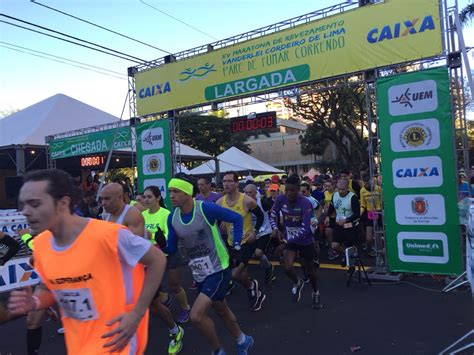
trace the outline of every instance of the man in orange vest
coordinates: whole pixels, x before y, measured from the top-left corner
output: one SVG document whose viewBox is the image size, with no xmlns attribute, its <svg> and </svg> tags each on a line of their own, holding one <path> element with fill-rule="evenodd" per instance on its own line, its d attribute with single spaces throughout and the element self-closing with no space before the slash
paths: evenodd
<svg viewBox="0 0 474 355">
<path fill-rule="evenodd" d="M 36 171 L 26 175 L 19 198 L 23 213 L 27 219 L 33 234 L 38 234 L 33 241 L 34 247 L 33 259 L 35 268 L 40 276 L 45 288 L 38 288 L 33 295 L 30 288 L 12 292 L 8 306 L 12 314 L 24 314 L 30 311 L 47 308 L 57 302 L 61 310 L 61 316 L 65 331 L 66 346 L 69 354 L 96 354 L 104 352 L 116 352 L 120 354 L 142 354 L 146 349 L 148 307 L 162 279 L 166 262 L 164 254 L 144 239 L 136 236 L 123 226 L 102 221 L 83 218 L 73 214 L 73 207 L 78 195 L 70 176 L 64 171 L 53 169 Z M 131 279 L 135 267 L 143 267 L 141 280 Z M 141 293 L 135 292 L 139 286 Z"/>
</svg>

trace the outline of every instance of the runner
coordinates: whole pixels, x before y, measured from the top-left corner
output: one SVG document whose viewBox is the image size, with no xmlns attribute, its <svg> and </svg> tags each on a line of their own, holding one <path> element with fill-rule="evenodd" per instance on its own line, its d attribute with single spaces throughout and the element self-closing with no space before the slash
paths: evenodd
<svg viewBox="0 0 474 355">
<path fill-rule="evenodd" d="M 193 186 L 191 182 L 182 177 L 172 179 L 169 184 L 169 191 L 172 203 L 175 209 L 168 219 L 169 236 L 166 251 L 170 254 L 176 253 L 178 249 L 178 240 L 181 242 L 190 260 L 189 264 L 198 286 L 199 294 L 196 299 L 191 310 L 191 320 L 194 326 L 199 329 L 208 340 L 214 355 L 226 355 L 217 335 L 214 323 L 208 314 L 210 308 L 212 307 L 223 322 L 229 332 L 237 342 L 237 354 L 246 355 L 254 342 L 252 337 L 244 334 L 241 330 L 233 313 L 229 308 L 225 300 L 228 282 L 231 278 L 231 271 L 229 265 L 229 256 L 219 232 L 217 221 L 225 221 L 233 224 L 233 248 L 238 251 L 241 249 L 240 243 L 242 235 L 242 219 L 239 214 L 211 203 L 193 200 Z"/>
<path fill-rule="evenodd" d="M 33 295 L 30 287 L 11 293 L 8 307 L 12 314 L 24 314 L 33 310 L 44 309 L 58 302 L 65 331 L 66 346 L 69 354 L 96 354 L 106 352 L 118 352 L 122 354 L 131 354 L 142 353 L 146 347 L 147 331 L 147 309 L 161 281 L 164 271 L 166 260 L 163 254 L 156 248 L 152 248 L 146 240 L 138 238 L 122 226 L 101 221 L 83 218 L 72 213 L 76 195 L 71 176 L 60 170 L 53 169 L 35 171 L 26 175 L 19 198 L 23 213 L 27 219 L 33 235 L 38 234 L 34 240 L 34 264 L 46 289 L 36 289 Z M 134 286 L 130 280 L 132 270 L 138 263 L 147 267 L 139 284 L 141 291 L 138 297 L 134 297 Z"/>
<path fill-rule="evenodd" d="M 274 267 L 269 261 L 265 253 L 270 243 L 272 230 L 269 219 L 268 210 L 264 210 L 262 205 L 261 198 L 257 196 L 257 187 L 252 184 L 248 184 L 244 189 L 244 193 L 256 201 L 259 208 L 261 209 L 264 216 L 264 222 L 261 227 L 257 234 L 256 239 L 256 246 L 254 254 L 256 259 L 260 260 L 260 265 L 265 271 L 265 282 L 269 284 L 277 279 L 274 273 Z M 252 222 L 254 226 L 256 223 L 256 218 L 252 214 Z"/>
<path fill-rule="evenodd" d="M 220 197 L 221 199 L 222 195 L 211 190 L 211 179 L 207 177 L 200 177 L 197 184 L 200 192 L 196 197 L 196 200 L 211 202 L 216 202 Z"/>
<path fill-rule="evenodd" d="M 264 293 L 259 289 L 258 280 L 250 278 L 247 267 L 248 263 L 255 251 L 256 245 L 256 231 L 259 231 L 263 223 L 263 214 L 260 208 L 258 208 L 256 201 L 242 193 L 238 192 L 238 176 L 236 172 L 226 172 L 223 177 L 223 182 L 226 195 L 217 201 L 220 206 L 230 209 L 238 213 L 242 216 L 244 225 L 244 234 L 241 243 L 242 250 L 238 254 L 238 258 L 232 258 L 234 263 L 232 273 L 233 279 L 240 283 L 247 291 L 251 311 L 257 311 L 261 309 L 262 304 L 266 297 Z M 226 222 L 225 226 L 227 230 L 228 241 L 228 245 L 234 245 L 232 238 L 234 234 L 232 230 L 233 228 L 232 224 Z M 256 216 L 256 221 L 255 226 L 252 225 L 251 213 Z"/>
<path fill-rule="evenodd" d="M 300 186 L 300 180 L 295 174 L 287 179 L 285 187 L 285 194 L 278 196 L 272 209 L 270 223 L 271 221 L 274 237 L 280 234 L 277 227 L 277 219 L 281 211 L 283 216 L 284 232 L 284 241 L 286 245 L 283 251 L 283 258 L 285 269 L 287 275 L 293 283 L 293 287 L 291 291 L 294 302 L 299 302 L 304 284 L 303 280 L 298 277 L 293 265 L 295 259 L 298 253 L 303 262 L 304 268 L 308 276 L 313 289 L 312 296 L 312 307 L 317 310 L 322 308 L 316 270 L 313 262 L 316 258 L 316 251 L 313 242 L 313 237 L 310 226 L 311 224 L 312 206 L 308 199 L 299 194 Z"/>
<path fill-rule="evenodd" d="M 138 209 L 132 206 L 125 204 L 124 199 L 124 191 L 122 186 L 117 183 L 112 183 L 105 186 L 101 192 L 101 199 L 103 208 L 108 214 L 108 221 L 123 225 L 129 228 L 132 233 L 143 238 L 145 234 L 145 224 L 143 216 Z M 168 347 L 168 354 L 176 354 L 180 352 L 183 346 L 184 329 L 176 324 L 169 308 L 163 305 L 159 300 L 159 290 L 154 297 L 151 308 L 165 324 L 169 328 L 170 340 Z M 139 268 L 138 271 L 133 271 L 140 273 Z"/>
<path fill-rule="evenodd" d="M 149 209 L 141 213 L 145 220 L 145 227 L 150 235 L 150 239 L 153 244 L 156 244 L 155 235 L 159 228 L 164 232 L 166 238 L 168 234 L 167 221 L 170 211 L 166 209 L 159 188 L 155 186 L 149 186 L 144 191 L 144 206 Z M 186 293 L 180 283 L 180 269 L 185 263 L 180 251 L 172 255 L 167 255 L 167 261 L 166 270 L 168 278 L 168 286 L 179 302 L 181 310 L 176 319 L 179 323 L 183 324 L 189 321 L 190 307 Z M 160 296 L 162 302 L 171 307 L 171 296 L 161 291 Z"/>
</svg>

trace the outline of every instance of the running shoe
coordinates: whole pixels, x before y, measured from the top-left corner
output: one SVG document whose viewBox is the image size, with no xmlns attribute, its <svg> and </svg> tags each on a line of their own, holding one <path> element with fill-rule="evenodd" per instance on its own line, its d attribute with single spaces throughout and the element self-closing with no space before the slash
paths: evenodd
<svg viewBox="0 0 474 355">
<path fill-rule="evenodd" d="M 196 281 L 193 281 L 191 285 L 189 287 L 190 290 L 195 290 L 197 289 L 197 285 Z"/>
<path fill-rule="evenodd" d="M 172 296 L 169 294 L 168 293 L 168 298 L 163 302 L 161 303 L 165 306 L 170 309 L 172 308 Z"/>
<path fill-rule="evenodd" d="M 293 287 L 291 291 L 292 295 L 293 302 L 299 302 L 301 297 L 301 293 L 304 286 L 304 283 L 301 279 L 298 284 Z"/>
<path fill-rule="evenodd" d="M 312 308 L 315 309 L 322 309 L 323 306 L 322 305 L 320 299 L 320 295 L 319 291 L 317 292 L 312 292 Z"/>
<path fill-rule="evenodd" d="M 237 354 L 240 355 L 246 355 L 249 353 L 249 349 L 253 346 L 254 342 L 254 340 L 251 336 L 245 335 L 245 341 L 241 344 L 237 344 Z"/>
<path fill-rule="evenodd" d="M 170 340 L 168 348 L 168 355 L 177 354 L 182 350 L 183 345 L 184 329 L 180 326 L 178 326 L 178 333 L 174 334 L 170 334 Z"/>
<path fill-rule="evenodd" d="M 190 317 L 190 309 L 181 309 L 181 310 L 176 319 L 177 322 L 183 324 L 189 321 Z"/>
<path fill-rule="evenodd" d="M 252 279 L 251 282 L 253 284 L 253 288 L 247 290 L 248 297 L 249 301 L 249 306 L 252 311 L 255 306 L 256 306 L 258 301 L 258 297 L 260 294 L 259 288 L 258 285 L 258 281 L 254 279 Z"/>
<path fill-rule="evenodd" d="M 274 273 L 274 268 L 273 264 L 269 264 L 271 265 L 269 268 L 265 269 L 265 281 L 268 285 L 269 284 L 277 279 Z"/>
<path fill-rule="evenodd" d="M 335 250 L 330 250 L 328 253 L 328 260 L 331 261 L 335 260 L 335 259 L 339 258 L 340 254 L 334 251 Z"/>
<path fill-rule="evenodd" d="M 251 308 L 252 311 L 259 311 L 261 309 L 263 301 L 266 299 L 266 295 L 263 292 L 259 291 L 259 296 L 258 294 L 257 300 L 254 306 L 252 307 Z"/>
</svg>

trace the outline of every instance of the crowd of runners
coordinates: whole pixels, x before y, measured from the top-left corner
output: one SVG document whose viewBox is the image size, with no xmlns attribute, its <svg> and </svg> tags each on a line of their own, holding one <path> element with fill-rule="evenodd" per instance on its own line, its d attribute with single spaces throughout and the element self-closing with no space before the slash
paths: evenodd
<svg viewBox="0 0 474 355">
<path fill-rule="evenodd" d="M 53 169 L 32 172 L 26 175 L 19 196 L 20 209 L 28 220 L 29 229 L 21 232 L 23 241 L 33 250 L 32 262 L 42 281 L 38 286 L 11 292 L 7 308 L 0 308 L 0 323 L 27 314 L 27 354 L 39 354 L 42 336 L 41 323 L 46 311 L 54 316 L 54 309 L 59 307 L 68 354 L 93 354 L 111 351 L 126 354 L 142 354 L 147 345 L 149 312 L 154 312 L 169 330 L 168 354 L 178 354 L 187 340 L 182 325 L 190 321 L 207 341 L 211 354 L 224 354 L 228 344 L 221 344 L 214 322 L 209 313 L 212 309 L 235 340 L 237 354 L 249 354 L 255 340 L 240 327 L 225 298 L 237 284 L 247 291 L 249 311 L 256 312 L 265 307 L 266 294 L 264 285 L 275 281 L 274 265 L 269 258 L 282 264 L 288 280 L 288 295 L 295 303 L 300 301 L 303 287 L 308 282 L 312 291 L 308 306 L 318 311 L 322 306 L 318 277 L 320 244 L 329 243 L 329 257 L 334 259 L 340 256 L 342 248 L 354 245 L 360 237 L 360 220 L 377 218 L 380 207 L 373 203 L 378 199 L 364 197 L 364 189 L 379 195 L 378 184 L 364 184 L 361 188 L 345 171 L 336 182 L 330 177 L 317 178 L 313 181 L 302 180 L 296 175 L 270 178 L 261 186 L 249 179 L 244 183 L 234 171 L 222 174 L 222 193 L 216 192 L 210 179 L 203 177 L 196 180 L 180 173 L 168 182 L 167 190 L 172 206 L 166 206 L 159 187 L 149 186 L 129 200 L 129 188 L 118 182 L 107 183 L 99 192 L 101 212 L 91 216 L 92 207 L 84 206 L 85 196 L 91 204 L 90 193 L 80 196 L 78 187 L 67 173 Z M 182 285 L 182 273 L 191 272 L 194 281 L 192 285 Z M 253 269 L 251 274 L 247 264 L 253 259 L 260 263 L 262 274 Z M 193 303 L 189 302 L 186 289 L 196 289 L 198 294 Z M 179 314 L 172 314 L 172 300 L 179 302 Z M 296 261 L 302 265 L 301 272 L 294 267 Z M 367 237 L 367 244 L 370 249 L 372 240 Z"/>
</svg>

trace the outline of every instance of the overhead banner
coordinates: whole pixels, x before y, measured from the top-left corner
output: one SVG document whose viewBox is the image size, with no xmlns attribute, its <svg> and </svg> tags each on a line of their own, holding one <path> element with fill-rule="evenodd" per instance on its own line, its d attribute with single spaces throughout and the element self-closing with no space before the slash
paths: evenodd
<svg viewBox="0 0 474 355">
<path fill-rule="evenodd" d="M 259 92 L 270 91 L 320 79 L 382 66 L 436 56 L 442 53 L 442 41 L 438 0 L 386 0 L 382 3 L 371 4 L 339 14 L 323 18 L 254 39 L 179 61 L 168 63 L 156 68 L 140 72 L 135 75 L 136 105 L 140 116 L 224 100 L 234 97 L 249 96 Z"/>
<path fill-rule="evenodd" d="M 386 250 L 389 270 L 394 271 L 439 274 L 460 274 L 462 266 L 455 163 L 453 122 L 448 71 L 446 67 L 432 69 L 378 79 L 376 83 L 381 147 L 385 233 L 386 241 Z"/>
<path fill-rule="evenodd" d="M 168 209 L 172 209 L 167 191 L 167 184 L 172 176 L 172 169 L 171 146 L 172 142 L 170 134 L 170 121 L 164 119 L 145 123 L 136 126 L 136 148 L 138 175 L 138 187 L 140 192 L 143 192 L 146 187 L 151 186 L 157 186 L 160 190 L 162 198 L 166 200 L 166 205 Z"/>
<path fill-rule="evenodd" d="M 131 147 L 131 128 L 128 126 L 118 128 L 80 135 L 64 139 L 54 140 L 49 143 L 49 150 L 51 159 L 55 159 L 92 154 L 109 151 L 113 146 L 113 150 L 117 150 Z"/>
</svg>

